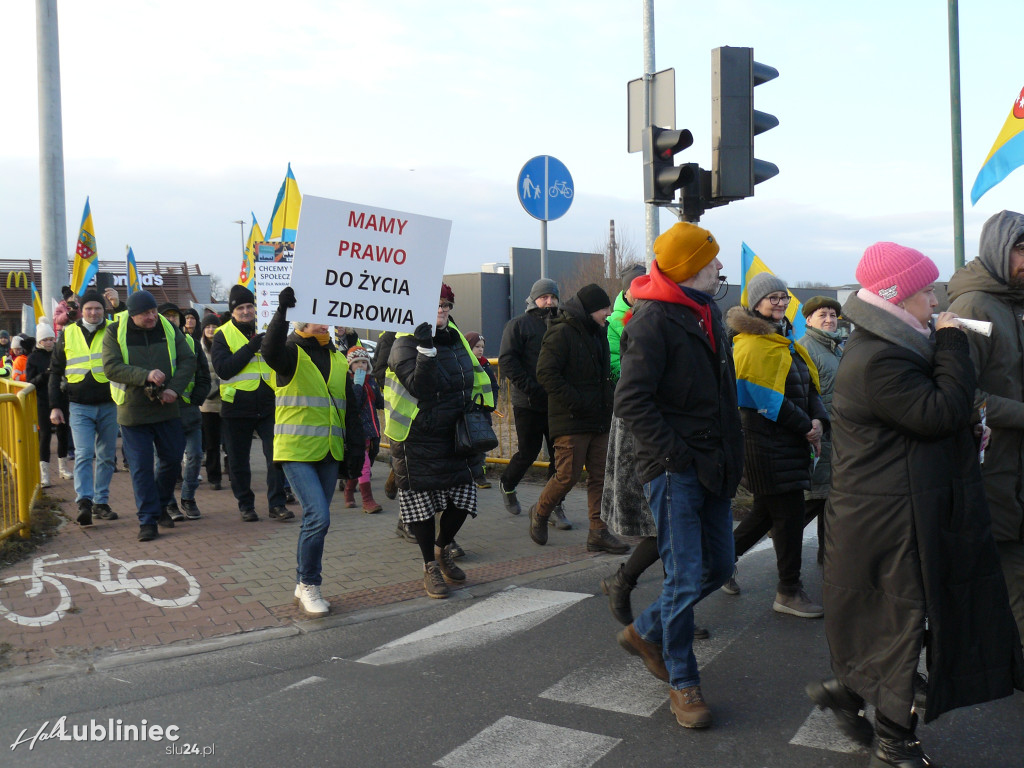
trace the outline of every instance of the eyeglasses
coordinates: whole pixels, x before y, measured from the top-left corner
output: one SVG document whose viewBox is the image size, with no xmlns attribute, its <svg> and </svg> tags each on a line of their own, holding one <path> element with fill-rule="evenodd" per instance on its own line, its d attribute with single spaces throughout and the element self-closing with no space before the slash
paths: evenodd
<svg viewBox="0 0 1024 768">
<path fill-rule="evenodd" d="M 790 302 L 790 296 L 787 294 L 783 295 L 770 295 L 766 297 L 772 305 L 787 304 Z"/>
<path fill-rule="evenodd" d="M 453 309 L 453 303 L 445 301 L 439 303 L 439 309 L 448 310 Z"/>
</svg>

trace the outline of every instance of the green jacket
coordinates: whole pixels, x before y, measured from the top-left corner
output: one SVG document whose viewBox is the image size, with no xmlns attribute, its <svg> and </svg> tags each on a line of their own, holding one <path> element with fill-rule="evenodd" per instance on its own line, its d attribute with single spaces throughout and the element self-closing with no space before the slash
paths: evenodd
<svg viewBox="0 0 1024 768">
<path fill-rule="evenodd" d="M 625 299 L 624 292 L 620 292 L 614 300 L 612 313 L 607 320 L 607 331 L 610 353 L 610 361 L 611 377 L 614 382 L 620 378 L 620 338 L 622 334 L 624 316 L 632 308 Z"/>
<path fill-rule="evenodd" d="M 159 321 L 153 329 L 145 330 L 137 328 L 128 316 L 108 324 L 103 340 L 103 372 L 109 380 L 127 385 L 124 403 L 117 408 L 119 425 L 131 426 L 158 423 L 179 417 L 180 396 L 196 374 L 196 358 L 181 332 L 175 328 L 175 345 L 176 365 L 172 375 L 163 326 Z M 150 400 L 144 389 L 149 372 L 154 369 L 162 370 L 166 377 L 165 386 L 178 394 L 179 399 L 170 405 Z M 126 340 L 129 361 L 124 361 L 117 337 L 119 325 L 121 321 L 129 323 Z"/>
</svg>

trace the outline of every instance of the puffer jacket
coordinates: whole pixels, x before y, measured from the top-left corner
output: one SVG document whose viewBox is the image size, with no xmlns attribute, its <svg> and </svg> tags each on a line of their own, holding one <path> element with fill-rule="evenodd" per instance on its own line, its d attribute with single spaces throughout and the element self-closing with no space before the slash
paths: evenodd
<svg viewBox="0 0 1024 768">
<path fill-rule="evenodd" d="M 610 356 L 610 368 L 612 379 L 616 382 L 620 376 L 620 341 L 623 331 L 625 314 L 632 308 L 625 298 L 625 292 L 620 292 L 614 300 L 612 313 L 607 320 L 607 332 Z"/>
<path fill-rule="evenodd" d="M 814 363 L 818 372 L 820 397 L 826 412 L 831 418 L 831 404 L 836 375 L 842 354 L 841 339 L 838 334 L 833 334 L 808 326 L 805 335 L 798 341 L 807 351 Z M 832 444 L 830 434 L 824 434 L 821 443 L 821 452 L 812 472 L 810 491 L 806 494 L 806 498 L 827 498 L 831 471 Z"/>
<path fill-rule="evenodd" d="M 391 443 L 394 470 L 399 488 L 414 491 L 441 490 L 471 483 L 473 477 L 468 459 L 455 456 L 455 425 L 471 401 L 474 377 L 473 360 L 457 328 L 451 323 L 444 329 L 436 330 L 433 341 L 436 355 L 431 357 L 418 353 L 415 337 L 409 335 L 397 336 L 391 349 L 388 364 L 400 382 L 418 402 L 419 411 L 412 423 L 406 440 Z"/>
<path fill-rule="evenodd" d="M 501 376 L 511 382 L 510 395 L 512 407 L 546 413 L 548 406 L 547 393 L 537 378 L 537 365 L 543 338 L 547 330 L 548 322 L 558 311 L 554 308 L 542 308 L 532 304 L 525 313 L 511 319 L 504 327 L 499 352 L 499 364 Z"/>
<path fill-rule="evenodd" d="M 968 333 L 971 358 L 978 376 L 975 405 L 985 404 L 992 435 L 982 467 L 987 497 L 992 517 L 993 533 L 997 541 L 1024 542 L 1024 375 L 1024 286 L 1010 284 L 1010 253 L 1014 244 L 1024 233 L 1024 214 L 1004 211 L 990 219 L 983 228 L 979 248 L 979 256 L 953 275 L 948 285 L 948 294 L 951 300 L 950 310 L 963 317 L 993 322 L 992 336 Z"/>
<path fill-rule="evenodd" d="M 828 429 L 828 416 L 812 380 L 810 370 L 794 348 L 790 356 L 790 366 L 785 381 L 784 399 L 776 420 L 772 421 L 751 408 L 740 407 L 740 417 L 744 432 L 745 459 L 742 485 L 755 495 L 771 495 L 796 490 L 810 490 L 811 447 L 805 436 L 812 428 L 812 418 L 821 421 L 824 429 Z M 726 314 L 726 323 L 734 334 L 766 335 L 779 333 L 779 327 L 774 323 L 742 307 L 734 307 Z M 737 368 L 737 377 L 744 373 Z"/>
<path fill-rule="evenodd" d="M 537 378 L 548 394 L 548 409 L 549 431 L 552 440 L 564 435 L 602 433 L 609 431 L 613 406 L 614 388 L 610 375 L 610 362 L 606 329 L 598 325 L 584 309 L 577 297 L 573 296 L 564 304 L 543 338 L 537 365 Z"/>
</svg>

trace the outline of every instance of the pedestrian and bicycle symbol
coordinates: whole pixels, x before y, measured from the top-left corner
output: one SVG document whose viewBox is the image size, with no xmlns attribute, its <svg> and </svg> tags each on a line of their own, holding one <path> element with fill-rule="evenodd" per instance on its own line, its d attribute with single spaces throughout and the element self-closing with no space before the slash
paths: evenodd
<svg viewBox="0 0 1024 768">
<path fill-rule="evenodd" d="M 574 193 L 573 180 L 566 166 L 554 157 L 545 155 L 532 158 L 522 167 L 517 184 L 517 194 L 522 205 L 528 214 L 537 219 L 547 221 L 559 218 L 569 210 Z"/>
<path fill-rule="evenodd" d="M 158 560 L 123 561 L 111 556 L 107 550 L 98 549 L 85 556 L 62 559 L 57 553 L 34 559 L 31 573 L 7 578 L 0 581 L 0 616 L 22 626 L 43 627 L 60 621 L 72 608 L 71 593 L 65 581 L 79 582 L 93 587 L 102 594 L 113 595 L 128 593 L 150 604 L 165 608 L 186 607 L 198 601 L 201 590 L 198 581 L 181 566 Z M 98 578 L 75 571 L 77 565 L 94 562 L 98 567 Z M 21 614 L 11 609 L 8 604 L 16 604 Z M 62 567 L 69 567 L 67 571 L 53 570 Z M 26 599 L 31 600 L 25 607 Z"/>
</svg>

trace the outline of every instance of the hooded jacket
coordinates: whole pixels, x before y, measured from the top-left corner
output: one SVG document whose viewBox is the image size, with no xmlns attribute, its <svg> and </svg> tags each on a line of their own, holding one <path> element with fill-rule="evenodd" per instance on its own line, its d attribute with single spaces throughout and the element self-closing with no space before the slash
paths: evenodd
<svg viewBox="0 0 1024 768">
<path fill-rule="evenodd" d="M 823 590 L 826 632 L 836 677 L 905 728 L 910 726 L 914 679 L 928 623 L 928 681 L 926 722 L 952 709 L 1006 696 L 1024 684 L 1021 650 L 990 525 L 971 425 L 975 379 L 964 333 L 958 329 L 939 329 L 934 344 L 902 321 L 852 295 L 842 312 L 856 327 L 844 349 L 833 395 L 833 473 L 825 520 L 826 539 Z"/>
<path fill-rule="evenodd" d="M 537 367 L 542 341 L 547 329 L 549 319 L 557 315 L 557 308 L 539 308 L 529 299 L 527 312 L 510 320 L 503 330 L 499 353 L 499 367 L 501 376 L 511 382 L 510 397 L 513 407 L 544 413 L 548 408 L 548 394 L 537 378 Z"/>
<path fill-rule="evenodd" d="M 625 298 L 625 292 L 621 291 L 615 298 L 613 304 L 613 310 L 607 321 L 607 331 L 610 355 L 610 369 L 613 380 L 617 381 L 620 377 L 621 337 L 623 330 L 625 316 L 632 308 Z"/>
<path fill-rule="evenodd" d="M 812 428 L 812 419 L 819 419 L 827 432 L 829 419 L 818 392 L 817 373 L 802 346 L 790 341 L 788 347 L 776 324 L 742 307 L 734 307 L 726 314 L 726 323 L 734 334 L 734 352 L 738 383 L 749 391 L 756 389 L 762 394 L 771 391 L 771 407 L 776 412 L 764 415 L 761 408 L 748 407 L 740 392 L 740 416 L 744 431 L 745 458 L 743 484 L 752 494 L 769 495 L 795 490 L 810 490 L 811 448 L 805 436 Z"/>
<path fill-rule="evenodd" d="M 549 431 L 552 440 L 564 435 L 602 433 L 609 431 L 613 404 L 614 389 L 610 376 L 608 340 L 605 328 L 597 324 L 574 294 L 561 308 L 543 337 L 537 363 L 537 379 L 548 395 L 548 411 Z"/>
<path fill-rule="evenodd" d="M 636 448 L 636 469 L 642 484 L 665 472 L 683 472 L 692 466 L 705 489 L 725 499 L 734 496 L 743 468 L 743 440 L 737 406 L 736 383 L 731 350 L 723 326 L 721 313 L 713 301 L 699 306 L 652 263 L 651 274 L 636 278 L 632 291 L 635 299 L 632 315 L 626 320 L 621 340 L 621 376 L 615 391 L 615 411 L 632 433 Z"/>
<path fill-rule="evenodd" d="M 974 404 L 986 404 L 988 426 L 993 430 L 982 468 L 995 539 L 999 541 L 1024 542 L 1024 286 L 1010 286 L 1010 253 L 1015 242 L 1024 236 L 1024 215 L 1004 210 L 985 223 L 979 245 L 979 256 L 951 277 L 947 290 L 951 301 L 950 310 L 963 317 L 993 322 L 991 337 L 969 332 L 970 355 L 979 380 Z"/>
</svg>

